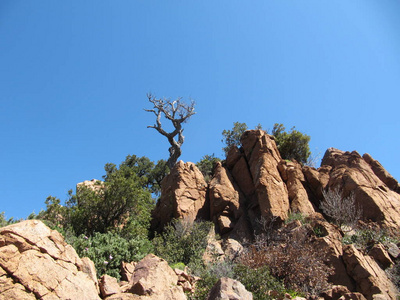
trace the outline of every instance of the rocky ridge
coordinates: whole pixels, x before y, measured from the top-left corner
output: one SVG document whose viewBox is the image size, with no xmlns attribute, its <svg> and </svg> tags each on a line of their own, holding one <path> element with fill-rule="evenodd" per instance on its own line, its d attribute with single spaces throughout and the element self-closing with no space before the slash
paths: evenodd
<svg viewBox="0 0 400 300">
<path fill-rule="evenodd" d="M 320 208 L 324 190 L 339 190 L 343 197 L 352 194 L 361 212 L 361 222 L 372 222 L 382 230 L 398 234 L 400 227 L 400 204 L 399 183 L 375 160 L 368 154 L 361 155 L 355 151 L 347 152 L 332 148 L 327 150 L 322 160 L 321 167 L 317 169 L 307 166 L 301 166 L 298 162 L 282 160 L 273 137 L 260 130 L 251 130 L 245 132 L 241 139 L 242 149 L 234 147 L 229 151 L 225 162 L 216 164 L 213 177 L 206 188 L 202 182 L 199 192 L 206 191 L 197 202 L 204 204 L 196 209 L 192 204 L 190 209 L 173 216 L 184 219 L 188 217 L 195 220 L 213 220 L 217 231 L 225 240 L 232 239 L 240 242 L 252 240 L 253 234 L 261 225 L 256 221 L 262 218 L 281 224 L 288 219 L 290 214 L 299 213 L 308 217 L 310 224 L 323 232 L 322 236 L 315 238 L 316 251 L 327 253 L 325 262 L 335 270 L 329 279 L 332 284 L 345 287 L 350 293 L 358 293 L 367 299 L 396 299 L 396 291 L 383 269 L 391 264 L 386 250 L 379 247 L 370 253 L 362 253 L 353 247 L 342 245 L 343 232 L 336 226 L 329 223 Z M 155 219 L 160 215 L 163 207 L 179 207 L 180 197 L 163 194 L 154 212 Z M 198 171 L 193 164 L 180 162 L 171 173 L 177 178 L 177 172 L 182 177 L 181 182 L 190 182 L 192 175 L 185 173 L 190 166 L 197 175 Z M 175 183 L 183 190 L 187 189 L 183 184 Z M 212 248 L 222 249 L 223 242 Z M 162 223 L 167 224 L 172 218 L 172 214 L 170 220 L 164 219 Z M 191 182 L 187 188 L 195 186 Z M 204 216 L 204 212 L 209 212 L 209 216 Z M 189 191 L 193 195 L 197 192 Z"/>
<path fill-rule="evenodd" d="M 352 245 L 342 244 L 343 233 L 340 228 L 330 223 L 320 210 L 323 190 L 340 190 L 344 196 L 353 194 L 357 205 L 362 209 L 362 222 L 372 222 L 381 229 L 398 233 L 400 228 L 400 184 L 375 160 L 368 154 L 361 155 L 356 152 L 346 152 L 331 148 L 327 150 L 318 169 L 300 165 L 296 162 L 282 160 L 273 138 L 261 130 L 250 130 L 242 136 L 242 149 L 232 147 L 225 162 L 217 164 L 210 182 L 206 183 L 202 174 L 193 163 L 178 162 L 162 183 L 162 195 L 153 213 L 152 228 L 159 231 L 174 218 L 189 220 L 210 220 L 214 222 L 217 231 L 222 237 L 222 241 L 213 241 L 210 247 L 221 256 L 233 260 L 244 250 L 240 242 L 253 240 L 255 232 L 260 229 L 260 218 L 272 220 L 283 230 L 294 236 L 311 228 L 317 228 L 319 233 L 313 239 L 314 250 L 325 254 L 325 263 L 334 269 L 328 280 L 335 286 L 322 294 L 323 299 L 396 299 L 398 293 L 385 272 L 400 255 L 398 245 L 393 244 L 390 248 L 377 244 L 367 252 L 361 252 Z M 185 291 L 193 291 L 197 279 L 182 270 L 172 270 L 165 260 L 150 254 L 139 262 L 122 264 L 122 281 L 104 274 L 98 281 L 93 262 L 86 258 L 80 258 L 57 231 L 51 230 L 38 220 L 29 220 L 0 228 L 0 299 L 186 299 Z M 222 278 L 212 289 L 209 299 L 253 299 L 240 283 L 228 278 Z M 293 212 L 307 216 L 307 225 L 297 221 L 283 224 Z M 93 185 L 95 181 L 85 184 Z"/>
</svg>

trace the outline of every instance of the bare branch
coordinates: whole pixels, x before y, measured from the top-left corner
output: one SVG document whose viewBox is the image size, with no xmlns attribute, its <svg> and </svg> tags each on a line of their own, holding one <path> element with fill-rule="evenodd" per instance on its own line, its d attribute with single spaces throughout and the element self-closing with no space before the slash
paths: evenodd
<svg viewBox="0 0 400 300">
<path fill-rule="evenodd" d="M 156 116 L 156 124 L 152 126 L 147 126 L 147 128 L 154 128 L 162 135 L 166 136 L 171 146 L 169 149 L 170 156 L 168 160 L 167 164 L 170 169 L 176 164 L 177 160 L 181 154 L 181 150 L 180 148 L 184 141 L 182 123 L 185 123 L 191 116 L 195 114 L 194 107 L 196 102 L 192 101 L 189 105 L 183 102 L 181 97 L 171 102 L 169 99 L 157 99 L 151 94 L 147 94 L 148 101 L 154 105 L 153 109 L 145 109 L 145 111 L 154 113 Z M 171 122 L 175 129 L 171 132 L 167 132 L 162 128 L 161 119 L 162 115 Z M 178 140 L 174 139 L 178 134 Z"/>
<path fill-rule="evenodd" d="M 356 205 L 354 192 L 350 193 L 350 195 L 346 197 L 342 197 L 342 192 L 338 188 L 336 189 L 322 190 L 322 192 L 324 199 L 321 203 L 320 207 L 324 213 L 329 217 L 344 231 L 351 231 L 355 227 L 362 216 L 362 210 Z"/>
</svg>

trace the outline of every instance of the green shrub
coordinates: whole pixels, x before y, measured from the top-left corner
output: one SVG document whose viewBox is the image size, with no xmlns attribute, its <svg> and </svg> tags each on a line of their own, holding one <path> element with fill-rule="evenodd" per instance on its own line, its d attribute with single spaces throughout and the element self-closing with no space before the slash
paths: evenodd
<svg viewBox="0 0 400 300">
<path fill-rule="evenodd" d="M 309 147 L 310 136 L 309 136 L 298 131 L 294 127 L 288 132 L 285 131 L 285 127 L 281 124 L 275 123 L 272 132 L 272 134 L 275 138 L 278 149 L 281 155 L 282 159 L 291 160 L 295 160 L 302 164 L 306 164 L 311 153 Z"/>
<path fill-rule="evenodd" d="M 306 222 L 306 216 L 304 214 L 300 213 L 292 213 L 294 212 L 290 213 L 288 217 L 285 221 L 285 224 L 287 224 L 291 222 L 296 220 L 300 221 L 303 226 Z"/>
<path fill-rule="evenodd" d="M 247 290 L 253 293 L 254 299 L 267 300 L 276 299 L 276 296 L 283 296 L 285 292 L 284 286 L 279 280 L 272 276 L 267 266 L 263 266 L 258 268 L 253 269 L 243 264 L 237 264 L 227 260 L 225 261 L 216 262 L 205 267 L 199 275 L 201 280 L 197 282 L 195 293 L 189 296 L 190 299 L 197 300 L 205 300 L 209 292 L 218 280 L 223 277 L 232 278 L 241 282 Z"/>
<path fill-rule="evenodd" d="M 180 220 L 175 220 L 166 226 L 162 234 L 156 234 L 153 240 L 154 250 L 155 254 L 163 258 L 169 262 L 169 264 L 174 264 L 179 262 L 183 263 L 193 270 L 200 267 L 202 263 L 202 256 L 207 246 L 207 237 L 212 227 L 212 222 L 193 222 L 193 223 Z"/>
<path fill-rule="evenodd" d="M 173 269 L 175 269 L 184 270 L 186 267 L 184 263 L 180 262 L 176 263 L 173 264 L 169 266 Z"/>
<path fill-rule="evenodd" d="M 210 155 L 205 155 L 200 161 L 196 163 L 196 165 L 202 173 L 204 177 L 206 182 L 208 182 L 212 179 L 213 173 L 214 168 L 217 162 L 221 161 L 222 160 L 214 156 L 214 154 Z"/>
<path fill-rule="evenodd" d="M 234 269 L 234 279 L 238 280 L 245 286 L 247 290 L 253 293 L 254 299 L 258 299 L 262 300 L 267 299 L 275 299 L 279 296 L 283 296 L 285 292 L 284 286 L 279 280 L 272 276 L 269 269 L 266 265 L 256 268 L 251 268 L 247 266 L 242 264 L 237 264 Z"/>
<path fill-rule="evenodd" d="M 152 245 L 150 241 L 144 238 L 140 238 L 127 240 L 115 233 L 97 233 L 90 237 L 83 235 L 73 238 L 69 242 L 75 249 L 80 257 L 88 257 L 94 262 L 98 277 L 104 274 L 106 274 L 120 279 L 120 266 L 122 261 L 129 262 L 139 260 L 152 251 Z"/>
<path fill-rule="evenodd" d="M 383 229 L 377 228 L 370 228 L 366 227 L 366 228 L 357 229 L 351 234 L 345 234 L 342 240 L 342 243 L 347 244 L 354 244 L 359 250 L 365 251 L 369 249 L 374 245 L 380 243 L 386 245 L 391 242 L 396 244 L 399 242 L 398 238 L 391 235 Z"/>
</svg>

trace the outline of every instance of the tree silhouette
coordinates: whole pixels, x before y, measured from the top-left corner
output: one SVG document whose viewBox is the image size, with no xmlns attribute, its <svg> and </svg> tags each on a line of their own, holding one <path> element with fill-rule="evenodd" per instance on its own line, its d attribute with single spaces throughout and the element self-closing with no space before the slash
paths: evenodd
<svg viewBox="0 0 400 300">
<path fill-rule="evenodd" d="M 153 109 L 145 109 L 145 111 L 154 113 L 156 117 L 156 123 L 152 126 L 147 126 L 147 128 L 153 128 L 166 137 L 171 146 L 169 149 L 170 156 L 167 162 L 167 166 L 171 169 L 175 166 L 177 160 L 181 154 L 181 147 L 184 141 L 182 123 L 185 123 L 191 116 L 195 114 L 194 110 L 195 102 L 193 101 L 189 104 L 183 102 L 181 97 L 173 101 L 166 99 L 158 99 L 151 94 L 147 94 L 148 99 L 153 105 Z M 161 121 L 162 115 L 173 124 L 174 130 L 170 132 L 165 131 L 162 127 Z M 177 137 L 177 140 L 174 138 Z"/>
</svg>

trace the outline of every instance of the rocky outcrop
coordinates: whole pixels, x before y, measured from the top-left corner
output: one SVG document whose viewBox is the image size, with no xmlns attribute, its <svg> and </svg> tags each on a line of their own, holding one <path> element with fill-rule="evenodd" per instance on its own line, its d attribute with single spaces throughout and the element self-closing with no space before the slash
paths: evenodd
<svg viewBox="0 0 400 300">
<path fill-rule="evenodd" d="M 228 232 L 233 229 L 236 220 L 238 220 L 242 214 L 240 206 L 240 195 L 238 189 L 234 187 L 233 181 L 229 173 L 226 168 L 225 169 L 219 161 L 215 167 L 214 176 L 209 185 L 210 213 L 210 219 L 215 221 L 219 225 L 219 229 L 222 234 Z"/>
<path fill-rule="evenodd" d="M 375 173 L 367 162 L 356 151 L 350 152 L 344 152 L 330 147 L 325 154 L 321 164 L 332 167 L 329 173 L 329 181 L 327 187 L 331 189 L 339 188 L 342 192 L 344 196 L 348 196 L 350 193 L 354 193 L 356 203 L 362 210 L 362 216 L 365 221 L 370 220 L 397 231 L 400 227 L 400 195 L 388 187 Z M 369 156 L 365 156 L 370 161 Z"/>
<path fill-rule="evenodd" d="M 309 194 L 307 190 L 307 183 L 300 164 L 296 162 L 281 160 L 278 165 L 279 170 L 282 178 L 286 184 L 288 192 L 290 207 L 291 212 L 296 213 L 301 213 L 305 215 L 309 215 L 315 212 L 312 202 L 309 198 Z"/>
<path fill-rule="evenodd" d="M 345 263 L 348 274 L 354 279 L 357 284 L 357 290 L 363 294 L 368 300 L 373 299 L 377 295 L 381 295 L 385 299 L 391 299 L 395 300 L 397 296 L 395 288 L 388 278 L 386 274 L 371 257 L 365 256 L 351 244 L 344 247 L 343 255 L 343 259 Z"/>
<path fill-rule="evenodd" d="M 327 222 L 320 213 L 311 214 L 307 219 L 307 221 L 313 230 L 317 230 L 320 232 L 320 236 L 315 241 L 314 248 L 317 253 L 324 253 L 325 261 L 326 264 L 333 268 L 334 272 L 329 277 L 329 282 L 330 282 L 336 285 L 346 286 L 349 290 L 353 291 L 355 288 L 355 284 L 352 278 L 347 274 L 345 265 L 342 258 L 343 252 L 342 237 L 337 227 Z"/>
<path fill-rule="evenodd" d="M 400 192 L 400 186 L 397 180 L 387 172 L 379 162 L 371 157 L 372 156 L 367 153 L 365 153 L 362 157 L 370 166 L 375 175 L 383 182 L 385 183 L 388 188 L 398 193 Z"/>
<path fill-rule="evenodd" d="M 179 300 L 182 299 L 186 299 L 186 297 L 181 286 L 177 286 L 178 281 L 178 277 L 175 272 L 171 269 L 166 261 L 152 254 L 149 254 L 136 265 L 134 272 L 130 281 L 131 287 L 129 290 L 130 293 L 142 296 L 148 296 L 152 299 L 158 299 L 162 300 L 173 299 Z"/>
<path fill-rule="evenodd" d="M 281 157 L 276 145 L 274 139 L 262 130 L 251 130 L 245 132 L 241 138 L 243 148 L 255 189 L 255 193 L 257 197 L 258 203 L 262 216 L 269 218 L 276 218 L 280 220 L 284 220 L 288 217 L 289 209 L 289 199 L 287 189 L 285 184 L 281 177 L 278 169 L 278 165 L 281 160 Z"/>
<path fill-rule="evenodd" d="M 161 199 L 157 202 L 157 206 L 153 212 L 152 224 L 152 228 L 156 230 L 160 230 L 174 218 L 192 221 L 199 219 L 205 220 L 209 219 L 209 208 L 205 205 L 207 185 L 202 174 L 193 163 L 186 163 L 179 161 L 171 171 L 171 173 L 164 178 L 162 182 L 162 186 Z"/>
<path fill-rule="evenodd" d="M 96 179 L 91 179 L 93 180 L 88 180 L 81 182 L 76 185 L 76 190 L 78 191 L 79 189 L 86 188 L 97 192 L 102 190 L 104 187 L 104 182 L 101 181 Z"/>
<path fill-rule="evenodd" d="M 248 300 L 252 300 L 253 298 L 252 293 L 246 290 L 244 286 L 240 282 L 226 277 L 222 277 L 213 287 L 209 293 L 207 300 L 231 300 L 235 299 Z"/>
<path fill-rule="evenodd" d="M 100 299 L 92 274 L 85 273 L 84 264 L 70 245 L 66 244 L 61 234 L 50 229 L 39 220 L 29 220 L 0 228 L 0 294 L 3 299 L 96 299 Z"/>
</svg>

